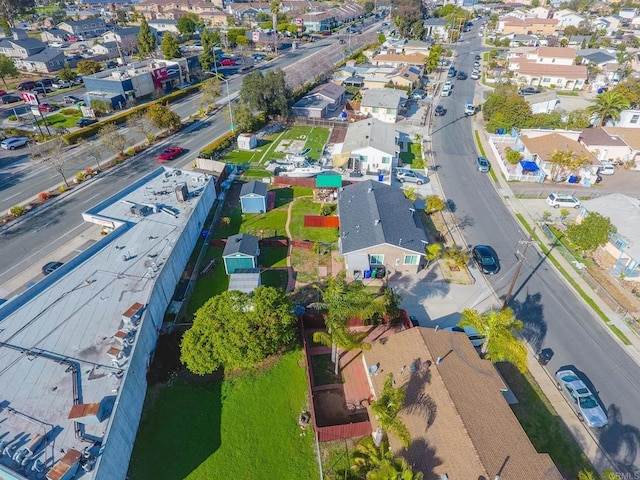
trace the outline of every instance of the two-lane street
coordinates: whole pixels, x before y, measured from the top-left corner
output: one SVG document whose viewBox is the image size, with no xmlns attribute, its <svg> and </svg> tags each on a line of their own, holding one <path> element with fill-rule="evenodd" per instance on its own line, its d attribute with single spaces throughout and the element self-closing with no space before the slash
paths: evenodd
<svg viewBox="0 0 640 480">
<path fill-rule="evenodd" d="M 623 350 L 618 342 L 584 304 L 547 259 L 535 248 L 529 248 L 510 303 L 516 314 L 525 324 L 524 335 L 535 352 L 543 348 L 552 350 L 553 356 L 546 369 L 552 375 L 562 367 L 570 365 L 583 374 L 592 384 L 607 410 L 609 418 L 609 425 L 593 432 L 619 472 L 637 474 L 640 470 L 640 412 L 637 407 L 637 401 L 640 396 L 640 368 Z M 440 180 L 447 198 L 453 202 L 460 229 L 469 245 L 486 244 L 493 246 L 500 257 L 502 268 L 500 274 L 487 278 L 500 299 L 504 299 L 528 236 L 506 206 L 502 195 L 496 189 L 489 174 L 477 172 L 474 162 L 477 155 L 473 133 L 473 119 L 464 115 L 465 100 L 474 98 L 475 81 L 469 80 L 456 80 L 452 96 L 443 98 L 441 103 L 448 110 L 445 116 L 435 118 L 433 130 L 433 146 Z M 475 54 L 480 52 L 481 46 L 474 29 L 469 41 L 461 42 L 457 47 L 456 68 L 469 73 L 472 69 Z"/>
</svg>

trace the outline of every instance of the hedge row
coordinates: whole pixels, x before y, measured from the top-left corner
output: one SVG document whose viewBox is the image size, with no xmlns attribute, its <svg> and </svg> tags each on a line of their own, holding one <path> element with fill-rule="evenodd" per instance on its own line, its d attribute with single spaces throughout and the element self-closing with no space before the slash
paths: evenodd
<svg viewBox="0 0 640 480">
<path fill-rule="evenodd" d="M 214 158 L 217 154 L 223 151 L 232 145 L 236 137 L 236 133 L 230 131 L 215 141 L 211 143 L 202 149 L 199 154 L 199 157 L 203 158 L 210 159 Z"/>
</svg>

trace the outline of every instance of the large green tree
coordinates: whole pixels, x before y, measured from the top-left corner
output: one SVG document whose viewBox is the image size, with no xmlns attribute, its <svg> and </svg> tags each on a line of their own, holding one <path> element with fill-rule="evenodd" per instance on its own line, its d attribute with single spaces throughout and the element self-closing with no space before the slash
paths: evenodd
<svg viewBox="0 0 640 480">
<path fill-rule="evenodd" d="M 129 141 L 128 137 L 124 135 L 115 123 L 108 123 L 99 128 L 97 134 L 99 142 L 108 150 L 114 153 L 122 154 Z"/>
<path fill-rule="evenodd" d="M 3 54 L 0 54 L 0 78 L 2 79 L 4 86 L 8 89 L 6 81 L 6 77 L 14 77 L 18 76 L 18 72 L 14 62 L 12 59 Z"/>
<path fill-rule="evenodd" d="M 139 32 L 137 37 L 138 43 L 138 52 L 141 58 L 147 58 L 152 56 L 155 50 L 156 46 L 156 39 L 151 30 L 145 18 L 146 17 L 142 17 L 140 25 Z"/>
<path fill-rule="evenodd" d="M 11 27 L 15 26 L 15 21 L 20 16 L 27 13 L 31 13 L 33 8 L 35 5 L 35 0 L 2 0 L 0 3 L 0 17 L 4 18 Z"/>
<path fill-rule="evenodd" d="M 291 301 L 284 291 L 272 287 L 262 286 L 254 290 L 252 296 L 238 291 L 227 291 L 211 298 L 196 312 L 193 325 L 184 335 L 181 344 L 181 360 L 191 372 L 201 375 L 212 373 L 220 368 L 239 370 L 251 368 L 278 352 L 295 339 L 294 326 L 297 318 L 292 314 L 293 306 Z"/>
<path fill-rule="evenodd" d="M 100 71 L 102 67 L 101 67 L 100 63 L 94 60 L 82 60 L 77 63 L 78 72 L 83 75 L 90 75 L 96 73 Z"/>
<path fill-rule="evenodd" d="M 579 248 L 585 251 L 593 251 L 599 246 L 606 244 L 610 234 L 618 232 L 616 228 L 609 219 L 596 212 L 589 212 L 580 222 L 572 224 L 567 227 L 567 234 L 570 240 Z"/>
<path fill-rule="evenodd" d="M 278 68 L 277 70 L 270 70 L 265 74 L 258 70 L 256 70 L 244 76 L 240 93 L 241 99 L 249 104 L 254 111 L 264 112 L 268 119 L 276 115 L 284 116 L 288 115 L 291 96 L 290 90 L 286 87 L 284 72 Z"/>
<path fill-rule="evenodd" d="M 207 71 L 211 71 L 214 67 L 216 59 L 214 54 L 214 50 L 220 42 L 220 35 L 218 30 L 212 31 L 204 27 L 201 34 L 201 41 L 203 48 L 203 52 L 199 57 L 199 59 L 202 70 Z"/>
<path fill-rule="evenodd" d="M 176 23 L 176 27 L 182 37 L 188 39 L 194 34 L 198 27 L 198 18 L 193 14 L 188 14 L 185 16 L 180 18 Z"/>
<path fill-rule="evenodd" d="M 438 64 L 442 56 L 442 48 L 439 44 L 435 44 L 429 49 L 429 54 L 425 60 L 425 66 L 426 70 L 430 73 L 434 71 L 438 68 Z"/>
<path fill-rule="evenodd" d="M 516 318 L 513 312 L 509 307 L 501 310 L 493 310 L 483 313 L 470 309 L 465 309 L 462 313 L 461 321 L 458 323 L 460 327 L 470 326 L 485 336 L 485 341 L 482 346 L 481 350 L 485 357 L 493 362 L 506 361 L 511 363 L 522 372 L 527 372 L 527 351 L 523 342 L 516 337 L 516 333 L 523 329 L 523 323 Z"/>
<path fill-rule="evenodd" d="M 154 127 L 161 129 L 165 129 L 172 132 L 178 129 L 181 124 L 181 120 L 178 114 L 172 111 L 168 106 L 156 103 L 148 108 L 146 112 L 146 116 Z"/>
<path fill-rule="evenodd" d="M 412 39 L 423 39 L 425 30 L 424 25 L 425 8 L 423 3 L 419 0 L 398 0 L 394 3 L 395 7 L 395 24 L 401 37 L 406 37 Z"/>
<path fill-rule="evenodd" d="M 619 93 L 628 100 L 631 106 L 636 106 L 640 104 L 640 79 L 630 78 L 625 81 L 620 83 L 615 87 L 611 91 Z"/>
<path fill-rule="evenodd" d="M 380 427 L 386 432 L 394 435 L 402 444 L 407 449 L 411 442 L 411 437 L 408 429 L 398 416 L 403 407 L 406 396 L 406 392 L 403 388 L 394 386 L 393 374 L 389 373 L 385 379 L 382 391 L 371 405 L 372 410 L 376 416 Z"/>
<path fill-rule="evenodd" d="M 494 129 L 492 124 L 499 128 L 508 128 L 515 127 L 520 128 L 526 126 L 532 115 L 530 106 L 522 96 L 518 95 L 517 90 L 514 86 L 507 85 L 503 85 L 496 88 L 487 98 L 482 108 L 484 119 L 488 121 L 487 129 L 491 131 Z M 499 118 L 494 119 L 494 115 Z"/>
<path fill-rule="evenodd" d="M 551 164 L 551 176 L 553 181 L 557 181 L 559 177 L 572 173 L 579 168 L 589 165 L 592 161 L 587 156 L 575 153 L 571 149 L 567 148 L 566 150 L 555 150 L 549 159 L 548 159 Z"/>
<path fill-rule="evenodd" d="M 165 59 L 170 59 L 179 58 L 183 56 L 180 50 L 179 44 L 176 38 L 170 33 L 166 32 L 163 36 L 161 44 L 161 50 Z"/>
<path fill-rule="evenodd" d="M 65 66 L 65 67 L 58 71 L 58 78 L 63 81 L 67 81 L 68 82 L 73 80 L 77 77 L 77 73 L 73 70 L 67 66 Z"/>
<path fill-rule="evenodd" d="M 615 122 L 619 120 L 621 111 L 629 108 L 630 102 L 622 93 L 614 91 L 608 91 L 600 94 L 596 97 L 594 104 L 587 107 L 589 112 L 597 116 L 599 120 L 599 125 L 603 126 L 608 118 Z"/>
</svg>

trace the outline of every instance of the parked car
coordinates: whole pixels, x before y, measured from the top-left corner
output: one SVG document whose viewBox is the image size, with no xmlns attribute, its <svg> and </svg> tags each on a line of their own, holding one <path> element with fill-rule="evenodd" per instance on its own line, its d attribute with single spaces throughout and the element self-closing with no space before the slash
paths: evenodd
<svg viewBox="0 0 640 480">
<path fill-rule="evenodd" d="M 476 70 L 474 70 L 471 75 L 470 78 L 474 80 L 476 80 L 480 79 L 480 72 Z"/>
<path fill-rule="evenodd" d="M 60 41 L 54 41 L 52 42 L 48 43 L 49 47 L 56 48 L 62 48 L 64 45 L 64 43 Z"/>
<path fill-rule="evenodd" d="M 476 158 L 476 167 L 478 171 L 484 173 L 488 173 L 490 169 L 490 164 L 488 160 L 484 157 L 481 157 L 481 156 Z"/>
<path fill-rule="evenodd" d="M 604 427 L 608 422 L 607 415 L 595 396 L 586 385 L 576 374 L 572 369 L 564 369 L 556 373 L 557 388 L 564 394 L 570 404 L 577 414 L 578 418 L 590 427 L 597 428 Z"/>
<path fill-rule="evenodd" d="M 236 64 L 235 60 L 227 58 L 220 60 L 220 66 L 236 66 Z"/>
<path fill-rule="evenodd" d="M 537 88 L 533 87 L 526 87 L 524 88 L 519 90 L 519 95 L 524 96 L 532 95 L 536 94 L 541 93 L 541 90 Z"/>
<path fill-rule="evenodd" d="M 27 81 L 19 84 L 17 88 L 20 91 L 29 91 L 38 86 L 37 85 L 34 81 Z"/>
<path fill-rule="evenodd" d="M 80 127 L 81 128 L 97 123 L 97 120 L 92 118 L 80 118 L 76 123 L 76 127 Z"/>
<path fill-rule="evenodd" d="M 453 66 L 449 68 L 447 76 L 450 78 L 456 77 L 457 71 Z"/>
<path fill-rule="evenodd" d="M 76 96 L 72 95 L 67 95 L 63 97 L 63 102 L 66 104 L 76 104 L 84 100 Z"/>
<path fill-rule="evenodd" d="M 157 158 L 157 162 L 163 162 L 172 160 L 182 154 L 184 151 L 183 147 L 177 146 L 172 146 L 165 149 Z"/>
<path fill-rule="evenodd" d="M 264 60 L 266 57 L 266 55 L 262 54 L 260 54 L 256 53 L 252 55 L 252 58 L 257 62 Z"/>
<path fill-rule="evenodd" d="M 428 179 L 419 173 L 409 169 L 403 169 L 401 168 L 396 171 L 395 175 L 398 180 L 402 183 L 407 182 L 415 183 L 418 185 L 422 185 L 423 183 L 427 183 Z"/>
<path fill-rule="evenodd" d="M 410 97 L 411 99 L 420 100 L 424 98 L 425 94 L 426 93 L 422 90 L 420 90 L 418 89 L 413 92 Z"/>
<path fill-rule="evenodd" d="M 52 85 L 53 88 L 56 89 L 70 88 L 73 84 L 72 82 L 68 81 L 60 80 L 56 80 Z"/>
<path fill-rule="evenodd" d="M 14 95 L 7 94 L 0 96 L 0 103 L 3 104 L 9 104 L 18 102 L 22 101 L 22 98 Z"/>
<path fill-rule="evenodd" d="M 446 114 L 446 110 L 442 105 L 438 105 L 435 109 L 434 111 L 434 115 L 437 116 L 443 116 Z"/>
<path fill-rule="evenodd" d="M 51 87 L 53 84 L 53 79 L 49 78 L 43 78 L 35 82 L 38 85 L 43 85 L 49 87 Z"/>
<path fill-rule="evenodd" d="M 0 142 L 0 147 L 6 150 L 14 150 L 21 147 L 27 146 L 30 140 L 26 137 L 10 137 Z"/>
<path fill-rule="evenodd" d="M 474 58 L 474 60 L 479 61 L 481 60 L 481 56 L 478 54 L 476 54 Z"/>
<path fill-rule="evenodd" d="M 472 257 L 481 272 L 488 275 L 497 274 L 500 270 L 500 265 L 498 256 L 494 249 L 487 245 L 475 245 L 472 250 Z"/>
<path fill-rule="evenodd" d="M 45 276 L 50 274 L 52 273 L 59 268 L 64 265 L 64 263 L 55 261 L 56 262 L 49 262 L 45 264 L 42 268 L 42 272 Z"/>
<path fill-rule="evenodd" d="M 459 80 L 466 80 L 468 77 L 466 73 L 461 71 L 459 73 L 458 71 L 457 78 Z"/>
<path fill-rule="evenodd" d="M 38 85 L 31 90 L 32 93 L 41 94 L 51 93 L 52 92 L 52 88 L 51 87 L 43 86 Z"/>
<path fill-rule="evenodd" d="M 460 332 L 465 333 L 471 342 L 474 347 L 479 347 L 483 345 L 486 339 L 486 337 L 478 332 L 474 327 L 468 326 L 461 327 L 459 326 L 455 326 L 453 327 L 445 327 L 444 329 L 445 331 Z"/>
<path fill-rule="evenodd" d="M 553 193 L 548 196 L 546 200 L 547 204 L 555 208 L 561 208 L 559 207 L 568 208 L 573 208 L 578 209 L 581 205 L 579 200 L 574 197 L 570 194 L 558 193 Z"/>
<path fill-rule="evenodd" d="M 54 106 L 47 103 L 43 103 L 38 105 L 38 110 L 42 112 L 52 112 L 56 110 L 58 108 Z"/>
<path fill-rule="evenodd" d="M 7 94 L 7 92 L 3 90 L 0 90 L 0 96 L 8 95 Z"/>
<path fill-rule="evenodd" d="M 597 170 L 597 174 L 602 175 L 612 175 L 615 173 L 616 169 L 614 164 L 609 162 L 602 162 L 602 164 Z"/>
</svg>

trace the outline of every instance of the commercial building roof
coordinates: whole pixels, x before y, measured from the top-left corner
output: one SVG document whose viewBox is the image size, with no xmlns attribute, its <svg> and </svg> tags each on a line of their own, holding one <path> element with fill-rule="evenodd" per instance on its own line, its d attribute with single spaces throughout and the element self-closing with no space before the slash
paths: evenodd
<svg viewBox="0 0 640 480">
<path fill-rule="evenodd" d="M 24 467 L 4 454 L 0 459 L 1 465 L 30 479 L 43 477 L 32 468 L 36 457 L 41 471 L 45 472 L 60 461 L 66 451 L 80 451 L 84 463 L 97 456 L 98 466 L 109 450 L 116 453 L 107 467 L 113 478 L 124 478 L 144 397 L 146 368 L 166 308 L 202 227 L 198 226 L 205 218 L 215 198 L 215 187 L 209 175 L 164 167 L 157 169 L 83 214 L 84 219 L 109 229 L 111 233 L 18 296 L 0 306 L 0 417 L 2 450 L 8 446 L 14 455 L 24 449 L 24 441 L 35 441 L 40 434 L 38 448 L 17 458 L 29 458 Z M 97 468 L 91 473 L 85 473 L 83 478 L 95 478 Z M 126 410 L 126 428 L 121 421 Z M 108 447 L 110 435 L 116 436 Z M 89 448 L 90 456 L 85 455 L 85 447 Z M 67 468 L 60 464 L 58 470 Z"/>
</svg>

